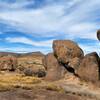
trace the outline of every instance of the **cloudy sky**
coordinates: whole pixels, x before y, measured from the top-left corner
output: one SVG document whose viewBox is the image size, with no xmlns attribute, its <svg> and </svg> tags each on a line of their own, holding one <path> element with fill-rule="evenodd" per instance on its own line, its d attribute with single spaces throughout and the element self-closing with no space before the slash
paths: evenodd
<svg viewBox="0 0 100 100">
<path fill-rule="evenodd" d="M 100 51 L 100 44 L 96 37 L 96 32 L 100 27 L 100 0 L 0 0 L 0 51 L 19 52 L 27 52 L 42 51 L 43 53 L 47 53 L 52 51 L 52 41 L 55 39 L 70 39 L 78 43 L 85 53 L 95 51 L 99 53 Z"/>
</svg>

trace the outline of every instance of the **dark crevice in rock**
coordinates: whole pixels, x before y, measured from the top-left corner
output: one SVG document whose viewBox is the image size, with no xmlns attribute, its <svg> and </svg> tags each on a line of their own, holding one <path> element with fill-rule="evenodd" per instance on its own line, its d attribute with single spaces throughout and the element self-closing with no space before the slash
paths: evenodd
<svg viewBox="0 0 100 100">
<path fill-rule="evenodd" d="M 79 77 L 78 74 L 75 73 L 75 69 L 68 65 L 70 63 L 68 62 L 66 63 L 60 62 L 61 65 L 64 66 L 65 69 L 71 73 L 72 73 L 76 76 Z"/>
<path fill-rule="evenodd" d="M 74 74 L 75 72 L 75 71 L 72 67 L 68 65 L 70 63 L 68 62 L 66 63 L 60 62 L 61 65 L 63 65 L 65 69 Z"/>
</svg>

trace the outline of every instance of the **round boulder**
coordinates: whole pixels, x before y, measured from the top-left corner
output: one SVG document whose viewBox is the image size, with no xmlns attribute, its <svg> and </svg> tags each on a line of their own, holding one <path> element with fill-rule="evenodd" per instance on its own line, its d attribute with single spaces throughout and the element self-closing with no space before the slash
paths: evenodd
<svg viewBox="0 0 100 100">
<path fill-rule="evenodd" d="M 57 58 L 59 62 L 66 63 L 70 62 L 71 60 L 72 59 L 76 57 L 80 59 L 82 59 L 84 56 L 83 50 L 74 42 L 70 40 L 54 40 L 53 43 L 53 49 L 55 57 Z"/>
</svg>

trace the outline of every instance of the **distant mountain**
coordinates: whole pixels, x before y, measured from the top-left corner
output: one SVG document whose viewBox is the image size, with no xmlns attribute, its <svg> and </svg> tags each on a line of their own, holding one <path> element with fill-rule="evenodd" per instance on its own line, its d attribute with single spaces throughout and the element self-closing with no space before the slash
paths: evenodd
<svg viewBox="0 0 100 100">
<path fill-rule="evenodd" d="M 35 52 L 31 52 L 27 53 L 19 53 L 7 52 L 0 52 L 0 57 L 5 56 L 11 55 L 16 57 L 29 56 L 44 56 L 44 54 L 39 51 Z"/>
</svg>

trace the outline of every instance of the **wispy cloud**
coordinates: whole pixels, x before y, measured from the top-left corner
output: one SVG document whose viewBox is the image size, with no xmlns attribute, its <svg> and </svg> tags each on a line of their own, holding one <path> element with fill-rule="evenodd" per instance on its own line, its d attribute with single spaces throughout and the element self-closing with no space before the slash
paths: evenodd
<svg viewBox="0 0 100 100">
<path fill-rule="evenodd" d="M 50 43 L 51 45 L 53 40 L 41 41 L 37 42 L 25 37 L 14 37 L 16 38 L 12 37 L 14 38 L 9 37 L 8 36 L 5 40 L 12 43 L 22 43 L 31 45 L 36 46 L 47 47 L 51 47 Z"/>
<path fill-rule="evenodd" d="M 15 39 L 7 38 L 7 41 L 15 43 L 15 42 L 18 43 L 18 42 L 23 43 L 23 42 L 30 45 L 35 45 L 40 46 L 40 44 L 44 46 L 51 47 L 52 40 L 48 40 L 46 41 L 42 40 L 42 37 L 46 37 L 44 38 L 51 37 L 56 37 L 53 39 L 57 39 L 57 36 L 59 38 L 63 36 L 63 39 L 71 39 L 82 38 L 96 40 L 96 32 L 100 27 L 100 17 L 99 19 L 100 13 L 99 14 L 100 8 L 100 1 L 98 0 L 89 0 L 91 1 L 85 0 L 42 0 L 40 3 L 40 0 L 19 0 L 16 2 L 14 2 L 11 4 L 7 2 L 0 2 L 2 10 L 0 13 L 0 20 L 3 20 L 3 23 L 7 23 L 7 24 L 12 26 L 16 28 L 15 29 L 30 35 L 35 36 L 41 37 L 41 42 L 37 41 L 37 42 L 26 38 L 22 38 L 18 39 L 18 37 L 14 38 Z M 86 48 L 85 51 L 90 51 L 95 50 L 91 48 L 93 47 L 92 45 L 90 49 L 87 48 L 88 45 L 86 43 L 81 46 Z M 97 44 L 95 48 L 98 52 L 98 49 Z M 9 10 L 4 10 L 7 8 Z M 94 42 L 93 45 L 95 45 Z M 1 28 L 0 31 L 2 30 Z"/>
<path fill-rule="evenodd" d="M 34 2 L 35 4 L 34 0 L 18 0 L 12 1 L 14 0 L 9 1 L 11 0 L 6 1 L 2 1 L 0 0 L 0 11 L 4 11 L 13 10 L 19 10 L 17 9 L 21 10 L 19 9 L 24 9 L 31 5 L 35 6 L 34 5 Z"/>
</svg>

